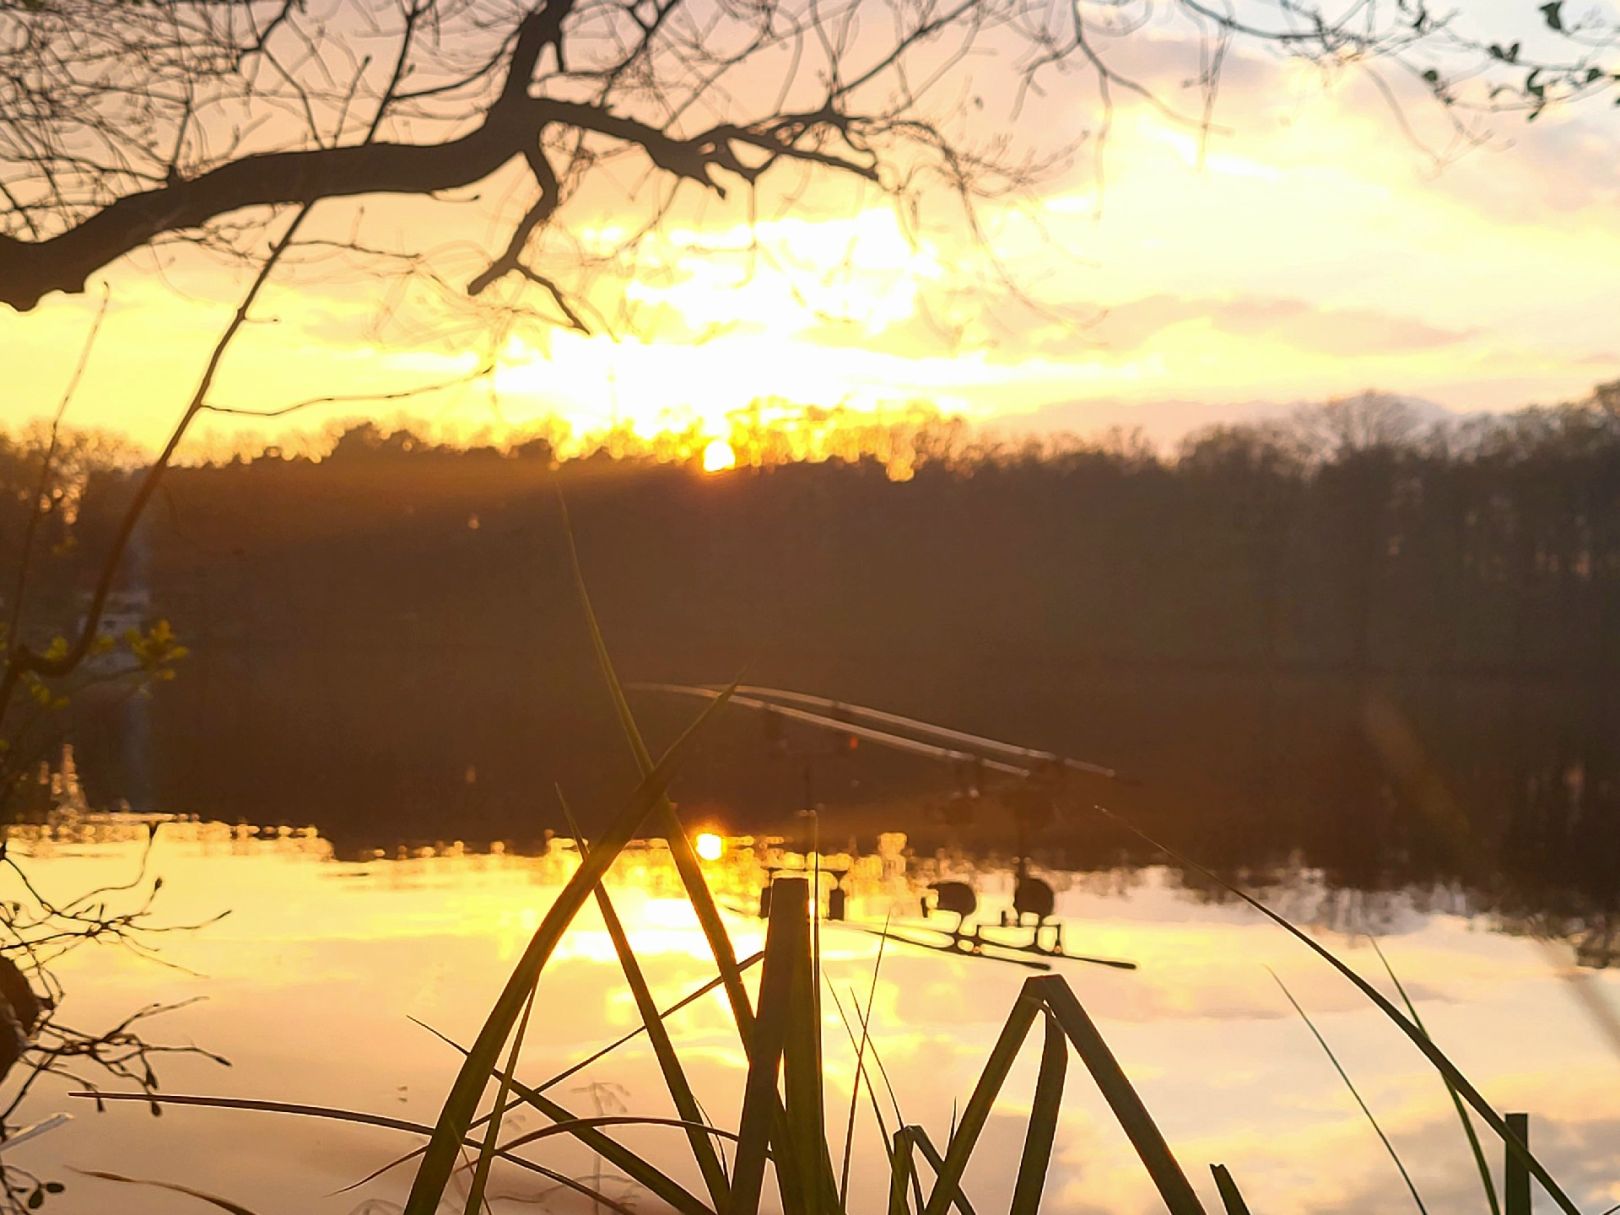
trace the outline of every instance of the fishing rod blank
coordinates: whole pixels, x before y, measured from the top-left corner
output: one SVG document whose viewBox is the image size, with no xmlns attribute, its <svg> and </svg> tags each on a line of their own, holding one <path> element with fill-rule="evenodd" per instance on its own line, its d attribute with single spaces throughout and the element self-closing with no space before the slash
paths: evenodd
<svg viewBox="0 0 1620 1215">
<path fill-rule="evenodd" d="M 785 718 L 850 735 L 893 749 L 949 763 L 979 766 L 1003 774 L 1028 778 L 1032 773 L 1029 768 L 905 737 L 864 725 L 739 694 L 732 694 L 730 704 L 751 710 L 778 714 Z M 630 689 L 713 699 L 720 694 L 717 690 L 703 686 L 656 683 L 635 683 L 625 685 Z"/>
</svg>

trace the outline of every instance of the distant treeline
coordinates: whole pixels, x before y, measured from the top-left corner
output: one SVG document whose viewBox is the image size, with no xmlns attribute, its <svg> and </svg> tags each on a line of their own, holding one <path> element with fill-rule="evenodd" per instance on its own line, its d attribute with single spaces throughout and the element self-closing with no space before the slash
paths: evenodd
<svg viewBox="0 0 1620 1215">
<path fill-rule="evenodd" d="M 911 435 L 912 476 L 896 482 L 877 459 L 768 466 L 705 476 L 690 465 L 597 455 L 558 464 L 544 440 L 509 451 L 446 449 L 366 425 L 346 432 L 322 461 L 269 456 L 219 467 L 173 469 L 130 568 L 186 635 L 265 643 L 432 647 L 533 645 L 568 597 L 558 573 L 556 488 L 565 489 L 602 608 L 637 657 L 700 652 L 709 676 L 780 653 L 934 664 L 962 651 L 1060 663 L 1098 661 L 1346 672 L 1486 672 L 1607 677 L 1620 662 L 1620 391 L 1610 386 L 1583 403 L 1428 429 L 1401 402 L 1371 395 L 1305 411 L 1285 425 L 1221 427 L 1192 437 L 1172 459 L 1127 440 L 953 450 L 935 434 Z M 83 503 L 78 552 L 92 562 L 129 492 L 128 477 L 93 480 Z"/>
</svg>

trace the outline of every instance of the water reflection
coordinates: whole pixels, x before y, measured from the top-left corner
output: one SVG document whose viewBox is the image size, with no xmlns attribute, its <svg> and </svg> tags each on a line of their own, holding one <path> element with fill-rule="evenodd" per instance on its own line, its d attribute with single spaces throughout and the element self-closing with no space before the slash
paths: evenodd
<svg viewBox="0 0 1620 1215">
<path fill-rule="evenodd" d="M 814 669 L 759 671 L 759 680 L 818 689 L 936 721 L 1104 761 L 1137 778 L 1132 785 L 1078 777 L 1062 794 L 1039 842 L 1067 868 L 1104 870 L 1157 857 L 1088 807 L 1101 800 L 1186 853 L 1229 873 L 1260 875 L 1306 867 L 1332 887 L 1377 890 L 1459 885 L 1507 915 L 1567 917 L 1572 931 L 1620 914 L 1620 775 L 1613 747 L 1620 711 L 1606 689 L 1548 679 L 1394 677 L 1353 681 L 1326 676 L 996 661 L 993 679 L 954 652 L 909 665 L 903 680 L 874 660 L 817 654 Z M 559 780 L 584 814 L 616 804 L 635 780 L 587 657 L 570 651 L 495 660 L 474 651 L 346 654 L 344 679 L 332 679 L 329 655 L 271 646 L 262 652 L 198 654 L 195 668 L 153 703 L 148 746 L 134 758 L 117 723 L 82 722 L 83 757 L 95 804 L 107 804 L 149 779 L 153 806 L 227 819 L 316 824 L 343 856 L 451 840 L 537 842 L 544 829 L 565 826 L 545 790 Z M 679 801 L 731 830 L 795 835 L 794 812 L 819 804 L 824 840 L 839 843 L 898 826 L 919 846 L 1014 849 L 1012 790 L 991 782 L 980 799 L 965 796 L 960 773 L 873 747 L 804 759 L 827 740 L 787 722 L 785 740 L 765 738 L 757 716 L 724 715 L 675 784 Z M 692 651 L 674 659 L 630 648 L 621 665 L 653 678 L 706 678 L 752 656 Z M 650 737 L 668 740 L 689 721 L 689 705 L 648 695 L 635 706 Z"/>
<path fill-rule="evenodd" d="M 161 1018 L 165 1040 L 194 1043 L 233 1059 L 228 1073 L 186 1056 L 164 1062 L 164 1090 L 334 1104 L 431 1123 L 460 1059 L 406 1019 L 414 1015 L 461 1042 L 471 1039 L 512 963 L 577 860 L 571 843 L 554 837 L 535 855 L 448 847 L 345 861 L 317 834 L 172 821 L 159 830 L 151 864 L 164 878 L 162 910 L 177 922 L 232 912 L 212 928 L 166 939 L 162 956 L 191 974 L 114 951 L 79 952 L 62 962 L 72 1015 L 84 1024 L 111 1021 L 149 1003 L 205 998 Z M 1135 973 L 1048 958 L 1073 984 L 1211 1205 L 1204 1162 L 1228 1163 L 1255 1209 L 1356 1213 L 1399 1206 L 1404 1193 L 1380 1146 L 1263 968 L 1273 967 L 1316 1020 L 1407 1161 L 1433 1211 L 1480 1210 L 1477 1180 L 1444 1089 L 1404 1042 L 1352 989 L 1274 928 L 1160 867 L 1074 873 L 1043 866 L 1069 950 L 1136 961 Z M 1360 932 L 1376 930 L 1432 1033 L 1500 1108 L 1532 1111 L 1537 1144 L 1576 1200 L 1598 1210 L 1620 1199 L 1620 1176 L 1609 1149 L 1620 1126 L 1620 1070 L 1613 1031 L 1617 975 L 1576 966 L 1578 948 L 1495 931 L 1521 925 L 1473 914 L 1455 892 L 1348 895 L 1303 869 L 1265 893 L 1369 976 L 1381 973 Z M 171 1198 L 71 1174 L 72 1167 L 163 1178 L 236 1199 L 261 1214 L 393 1209 L 408 1179 L 391 1175 L 355 1194 L 332 1193 L 416 1142 L 378 1129 L 214 1110 L 170 1109 L 158 1120 L 131 1106 L 93 1114 L 47 1077 L 30 1092 L 19 1116 L 29 1122 L 69 1109 L 75 1121 L 14 1151 L 18 1163 L 69 1182 L 60 1210 L 172 1212 Z M 879 948 L 885 951 L 872 1021 L 873 1041 L 908 1118 L 943 1139 L 1027 973 L 1019 967 L 924 950 L 829 924 L 822 931 L 825 978 L 842 999 L 864 995 Z M 639 1023 L 601 920 L 587 908 L 546 972 L 519 1074 L 547 1077 Z M 818 858 L 845 893 L 846 925 L 923 924 L 917 900 L 932 882 L 968 880 L 991 928 L 1014 903 L 1018 875 L 1010 862 L 913 852 L 892 836 L 879 848 Z M 660 1007 L 710 980 L 714 967 L 663 846 L 653 841 L 629 849 L 608 880 Z M 1045 1210 L 1121 1214 L 1157 1208 L 1134 1156 L 1080 1069 L 1071 1069 Z M 127 873 L 145 827 L 86 823 L 71 831 L 13 834 L 41 888 L 73 892 Z M 717 991 L 678 1013 L 670 1025 L 702 1104 L 725 1126 L 738 1110 L 744 1070 L 723 996 Z M 817 863 L 791 840 L 733 836 L 707 868 L 740 955 L 760 948 L 759 894 L 770 875 Z M 1038 1052 L 1030 1049 L 1015 1068 L 966 1183 L 979 1210 L 1006 1208 Z M 579 1110 L 622 1106 L 647 1115 L 671 1112 L 649 1050 L 637 1042 L 591 1065 L 561 1100 Z M 881 1207 L 887 1168 L 864 1109 L 856 1146 L 853 1210 Z M 824 1009 L 831 1123 L 841 1126 L 850 1102 L 851 1053 L 835 1009 Z M 652 1127 L 623 1138 L 686 1183 L 699 1184 L 679 1135 Z M 586 1178 L 599 1166 L 579 1149 L 548 1139 L 538 1159 Z M 540 1200 L 542 1185 L 498 1171 L 498 1192 L 510 1199 Z M 550 1194 L 551 1210 L 584 1209 Z"/>
</svg>

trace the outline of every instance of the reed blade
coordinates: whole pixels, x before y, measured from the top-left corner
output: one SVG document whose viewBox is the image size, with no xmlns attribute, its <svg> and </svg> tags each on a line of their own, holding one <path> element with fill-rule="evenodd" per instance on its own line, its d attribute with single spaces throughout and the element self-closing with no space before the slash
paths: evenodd
<svg viewBox="0 0 1620 1215">
<path fill-rule="evenodd" d="M 870 981 L 867 1005 L 862 1020 L 862 1031 L 856 1053 L 856 1069 L 845 1132 L 839 1187 L 839 1209 L 847 1209 L 848 1185 L 853 1149 L 854 1133 L 864 1072 L 864 1058 L 869 1039 L 869 1024 L 875 998 L 876 989 L 884 955 L 885 941 L 880 939 Z M 885 932 L 888 926 L 888 917 L 885 916 Z"/>
<path fill-rule="evenodd" d="M 413 1121 L 332 1107 L 256 1099 L 139 1092 L 111 1092 L 98 1090 L 69 1092 L 68 1097 L 93 1099 L 97 1101 L 136 1101 L 146 1104 L 182 1105 L 256 1112 L 267 1112 L 378 1127 L 427 1136 L 433 1133 L 434 1127 Z M 623 1215 L 638 1215 L 633 1209 L 573 1178 L 497 1148 L 502 1158 L 515 1167 L 534 1173 Z M 478 1148 L 480 1142 L 469 1137 L 463 1140 L 463 1146 Z M 696 1207 L 700 1213 L 706 1210 L 699 1202 Z M 165 1186 L 169 1183 L 141 1183 Z"/>
<path fill-rule="evenodd" d="M 1057 1018 L 1144 1165 L 1172 1215 L 1204 1215 L 1202 1205 L 1147 1110 L 1096 1027 L 1068 985 L 1059 975 L 1026 980 L 1025 988 L 1035 992 Z"/>
<path fill-rule="evenodd" d="M 857 1039 L 853 1025 L 832 983 L 829 979 L 826 984 L 852 1048 L 857 1050 L 857 1085 L 864 1084 L 873 1116 L 892 1168 L 895 1162 L 896 1140 L 889 1135 L 886 1122 L 870 1072 L 861 1056 L 858 1044 L 865 1040 L 872 1060 L 889 1091 L 890 1100 L 894 1110 L 897 1130 L 908 1130 L 908 1142 L 914 1144 L 920 1128 L 906 1126 L 892 1088 L 889 1084 L 876 1045 L 866 1034 L 870 1018 L 870 1007 L 863 1013 L 853 988 L 849 993 L 851 1002 L 861 1020 L 863 1035 Z M 916 1199 L 915 1209 L 920 1213 L 925 1203 L 913 1161 L 907 1173 Z M 842 1207 L 848 1210 L 846 1201 Z"/>
<path fill-rule="evenodd" d="M 1010 1207 L 1010 1215 L 1038 1215 L 1042 1193 L 1049 1168 L 1062 1101 L 1067 1069 L 1067 1039 L 1055 1017 L 1049 1012 L 1044 1015 L 1044 1036 L 1041 1060 L 1031 1112 Z"/>
<path fill-rule="evenodd" d="M 643 1024 L 630 1031 L 540 1083 L 531 1090 L 543 1093 L 647 1031 Z M 333 1192 L 339 1194 L 355 1190 L 391 1170 L 421 1155 L 425 1147 L 402 1155 L 379 1167 L 367 1175 Z M 721 981 L 717 976 L 659 1012 L 659 1019 L 666 1019 L 720 986 Z M 763 960 L 763 952 L 758 952 L 738 964 L 745 971 Z M 450 1040 L 427 1024 L 415 1018 L 409 1018 L 415 1023 L 446 1042 Z M 524 1103 L 524 1099 L 520 1096 L 507 1102 L 506 1112 Z M 491 1115 L 485 1115 L 475 1121 L 469 1129 L 475 1129 L 487 1123 Z"/>
<path fill-rule="evenodd" d="M 1520 1160 L 1564 1215 L 1583 1215 L 1578 1206 L 1571 1200 L 1548 1171 L 1454 1063 L 1425 1034 L 1374 987 L 1327 949 L 1259 900 L 1212 871 L 1161 843 L 1123 818 L 1099 805 L 1093 808 L 1150 845 L 1166 853 L 1179 864 L 1227 890 L 1288 932 L 1342 975 L 1395 1024 L 1503 1142 L 1506 1150 Z"/>
<path fill-rule="evenodd" d="M 704 727 L 730 696 L 723 693 L 698 717 L 640 783 L 626 807 L 557 896 L 493 1006 L 446 1099 L 406 1203 L 405 1215 L 434 1215 L 456 1164 L 457 1156 L 497 1058 L 528 994 L 570 923 L 619 852 L 639 829 Z"/>
<path fill-rule="evenodd" d="M 937 1178 L 944 1169 L 945 1159 L 922 1127 L 914 1125 L 911 1129 L 916 1149 L 928 1163 Z M 962 1215 L 976 1215 L 975 1210 L 958 1184 L 951 1196 L 951 1202 Z M 926 1203 L 923 1199 L 915 1170 L 913 1170 L 913 1184 L 917 1192 L 919 1210 L 926 1210 Z"/>
<path fill-rule="evenodd" d="M 773 1141 L 777 1144 L 776 1171 L 785 1206 L 802 1177 L 796 1157 L 799 1139 L 784 1109 L 782 1133 L 777 1131 L 778 1079 L 792 1032 L 793 1002 L 800 988 L 794 972 L 797 967 L 808 964 L 808 883 L 798 878 L 781 880 L 773 895 L 768 923 L 764 962 L 740 1120 L 732 1183 L 732 1205 L 727 1215 L 758 1215 L 767 1150 Z"/>
<path fill-rule="evenodd" d="M 815 890 L 798 879 L 781 880 L 773 896 L 773 910 L 780 899 L 791 913 L 798 930 L 788 937 L 790 993 L 782 1065 L 787 1126 L 792 1145 L 791 1160 L 798 1175 L 790 1182 L 806 1200 L 806 1209 L 813 1214 L 828 1210 L 821 1182 L 830 1165 L 826 1134 L 817 982 L 812 921 Z"/>
<path fill-rule="evenodd" d="M 595 895 L 599 911 L 654 1051 L 655 1058 L 679 1117 L 689 1124 L 704 1124 L 705 1120 L 624 928 L 603 881 L 596 886 Z M 728 1204 L 729 1184 L 711 1136 L 701 1130 L 689 1129 L 686 1135 L 715 1211 L 724 1211 Z M 588 846 L 566 799 L 558 788 L 559 803 L 582 856 L 588 855 Z"/>
<path fill-rule="evenodd" d="M 1505 1161 L 1503 1196 L 1506 1215 L 1531 1215 L 1532 1205 L 1530 1177 L 1522 1162 L 1509 1151 Z M 1508 1113 L 1505 1119 L 1516 1140 L 1527 1146 L 1529 1139 L 1529 1115 L 1525 1113 Z"/>
<path fill-rule="evenodd" d="M 908 1190 L 911 1185 L 915 1167 L 912 1130 L 908 1127 L 900 1127 L 895 1136 L 891 1153 L 891 1167 L 887 1210 L 889 1215 L 911 1215 L 908 1203 Z"/>
<path fill-rule="evenodd" d="M 1041 1004 L 1031 993 L 1031 985 L 1039 980 L 1032 979 L 1025 982 L 950 1139 L 925 1211 L 925 1215 L 944 1215 L 957 1192 L 970 1157 L 1008 1073 L 1034 1022 Z"/>
<path fill-rule="evenodd" d="M 907 1125 L 895 1091 L 875 1042 L 868 1037 L 868 1051 L 883 1083 L 892 1109 L 897 1128 Z M 840 1016 L 850 1037 L 852 1048 L 857 1043 L 848 1016 L 845 1012 L 836 990 L 829 981 L 828 990 L 832 995 Z M 851 1002 L 864 1034 L 868 1029 L 870 1017 L 870 1008 L 863 1013 L 851 990 Z M 877 1121 L 882 1128 L 883 1118 L 878 1106 L 876 1093 L 871 1084 L 869 1071 L 867 1077 L 868 1088 Z"/>
<path fill-rule="evenodd" d="M 532 1011 L 537 987 L 530 987 L 512 1042 L 506 1069 L 499 1077 L 496 1098 L 487 1122 L 484 1139 L 477 1160 L 464 1209 L 464 1215 L 476 1215 L 480 1209 L 486 1206 L 485 1193 L 498 1142 L 499 1133 L 510 1088 L 510 1080 L 516 1069 Z"/>
<path fill-rule="evenodd" d="M 84 1176 L 124 1184 L 161 1189 L 191 1197 L 234 1215 L 255 1215 L 252 1211 L 230 1200 L 179 1184 L 165 1181 L 136 1178 L 105 1171 L 74 1169 Z"/>
<path fill-rule="evenodd" d="M 1491 1215 L 1501 1214 L 1491 1169 L 1466 1107 L 1456 1088 L 1442 1072 L 1442 1079 L 1460 1122 L 1471 1151 Z M 1389 961 L 1383 952 L 1376 938 L 1369 936 L 1369 940 L 1399 995 L 1413 1023 L 1427 1039 L 1429 1034 L 1415 1006 Z"/>
<path fill-rule="evenodd" d="M 662 795 L 654 806 L 673 861 L 722 978 L 744 1053 L 752 1049 L 754 1014 L 736 962 L 735 952 L 717 905 L 703 875 L 702 867 L 671 800 Z M 634 759 L 644 773 L 651 767 L 651 757 L 624 693 L 591 600 L 582 569 L 565 499 L 559 491 L 558 497 L 570 566 L 600 672 Z M 838 1188 L 824 1143 L 819 1155 L 822 1165 L 820 1188 L 823 1205 L 836 1205 Z M 773 1139 L 786 1141 L 786 1116 L 779 1097 L 773 1099 Z M 784 1192 L 785 1215 L 800 1215 L 806 1195 Z M 728 690 L 727 700 L 735 690 L 735 682 Z"/>
<path fill-rule="evenodd" d="M 668 796 L 661 795 L 654 805 L 679 874 L 724 981 L 729 1002 L 745 1049 L 751 1037 L 753 1012 L 736 963 L 728 933 L 702 873 L 701 865 Z M 622 730 L 639 769 L 645 774 L 652 768 L 652 758 L 633 715 L 614 666 L 586 584 L 565 499 L 558 492 L 564 532 L 575 587 L 588 628 L 596 661 Z"/>
<path fill-rule="evenodd" d="M 1210 1166 L 1220 1196 L 1227 1215 L 1250 1215 L 1249 1209 L 1227 1167 L 1217 1163 Z"/>
<path fill-rule="evenodd" d="M 688 1125 L 678 1120 L 638 1118 L 622 1116 L 579 1117 L 560 1104 L 525 1085 L 514 1076 L 504 1076 L 523 1102 L 531 1105 L 554 1124 L 500 1147 L 501 1152 L 509 1156 L 514 1146 L 558 1133 L 572 1134 L 585 1146 L 682 1215 L 706 1215 L 709 1209 L 696 1197 L 631 1149 L 601 1132 L 599 1126 L 621 1124 Z M 468 1048 L 430 1027 L 425 1027 L 441 1041 L 466 1056 Z"/>
<path fill-rule="evenodd" d="M 1272 976 L 1285 996 L 1309 1029 L 1365 1117 L 1379 1138 L 1407 1187 L 1420 1213 L 1426 1215 L 1426 1209 L 1414 1182 L 1394 1146 L 1367 1105 L 1324 1036 L 1281 979 L 1274 972 Z"/>
</svg>

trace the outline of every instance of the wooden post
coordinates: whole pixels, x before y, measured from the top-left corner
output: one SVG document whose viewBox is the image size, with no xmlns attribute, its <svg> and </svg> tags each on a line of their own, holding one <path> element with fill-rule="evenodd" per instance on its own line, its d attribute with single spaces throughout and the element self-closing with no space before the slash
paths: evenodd
<svg viewBox="0 0 1620 1215">
<path fill-rule="evenodd" d="M 1531 1215 L 1530 1173 L 1522 1159 L 1509 1148 L 1505 1147 L 1505 1176 L 1504 1183 L 1505 1215 Z M 1528 1148 L 1529 1138 L 1529 1115 L 1525 1113 L 1507 1113 L 1506 1120 L 1509 1131 Z"/>
</svg>

